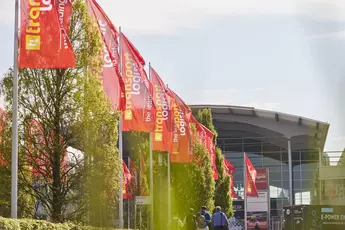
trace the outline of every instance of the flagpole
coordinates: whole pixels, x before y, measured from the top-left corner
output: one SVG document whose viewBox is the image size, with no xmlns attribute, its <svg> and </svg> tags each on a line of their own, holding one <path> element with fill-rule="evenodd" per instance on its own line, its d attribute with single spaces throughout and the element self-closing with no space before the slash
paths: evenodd
<svg viewBox="0 0 345 230">
<path fill-rule="evenodd" d="M 14 35 L 14 48 L 13 71 L 13 93 L 12 116 L 12 152 L 11 175 L 11 218 L 17 218 L 17 206 L 18 174 L 18 34 L 19 30 L 18 27 L 19 21 L 18 23 L 19 11 L 19 0 L 15 0 L 15 12 Z"/>
<path fill-rule="evenodd" d="M 168 151 L 167 156 L 167 168 L 168 172 L 167 176 L 168 182 L 168 213 L 167 211 L 168 215 L 168 223 L 171 219 L 171 180 L 170 163 L 170 155 Z M 170 230 L 170 225 L 169 228 Z"/>
<path fill-rule="evenodd" d="M 123 174 L 121 169 L 119 178 L 120 180 L 119 199 L 119 228 L 123 228 Z M 119 125 L 119 157 L 121 162 L 122 162 L 123 154 L 123 133 L 122 129 L 123 123 L 122 116 L 122 112 L 120 112 Z M 119 27 L 119 43 L 120 62 L 119 64 L 120 72 L 122 75 L 122 56 L 121 37 L 121 27 Z"/>
<path fill-rule="evenodd" d="M 168 151 L 167 156 L 167 175 L 168 179 L 167 177 L 168 183 L 168 204 L 167 206 L 168 210 L 167 215 L 168 213 L 168 223 L 171 219 L 171 173 L 170 168 L 171 170 L 170 165 L 171 167 L 170 162 L 170 155 Z M 170 229 L 170 225 L 169 224 L 168 229 Z M 168 84 L 166 86 L 168 89 Z"/>
<path fill-rule="evenodd" d="M 128 207 L 127 212 L 127 225 L 129 230 L 130 228 L 130 200 L 128 197 L 127 202 L 127 209 Z M 131 170 L 130 157 L 128 155 L 128 165 L 130 172 Z M 133 177 L 133 175 L 130 176 Z M 130 186 L 129 184 L 128 187 Z"/>
<path fill-rule="evenodd" d="M 243 153 L 243 172 L 244 178 L 243 176 L 244 182 L 243 181 L 244 187 L 244 230 L 247 230 L 247 196 L 246 192 L 247 188 L 246 181 L 246 170 L 247 172 L 246 168 L 245 153 Z"/>
<path fill-rule="evenodd" d="M 153 149 L 152 142 L 152 132 L 150 132 L 149 135 L 149 143 L 150 141 L 149 150 L 149 155 L 150 179 L 150 193 L 151 209 L 151 213 L 150 220 L 151 230 L 154 230 L 154 210 L 153 187 L 153 158 L 152 147 Z M 151 80 L 151 63 L 149 63 L 149 80 Z"/>
</svg>

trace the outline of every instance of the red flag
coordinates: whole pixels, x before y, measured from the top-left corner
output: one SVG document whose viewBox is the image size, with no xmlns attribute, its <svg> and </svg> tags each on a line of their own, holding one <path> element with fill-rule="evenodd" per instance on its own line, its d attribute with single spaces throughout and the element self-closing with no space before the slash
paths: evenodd
<svg viewBox="0 0 345 230">
<path fill-rule="evenodd" d="M 49 176 L 52 175 L 52 168 L 49 154 L 45 150 L 46 148 L 51 149 L 55 147 L 53 146 L 54 140 L 54 134 L 52 131 L 48 137 L 45 136 L 43 128 L 41 124 L 37 120 L 32 120 L 29 126 L 28 134 L 28 138 L 34 138 L 33 143 L 26 140 L 27 148 L 28 162 L 29 166 L 36 165 L 32 169 L 33 177 L 40 177 L 42 176 L 49 177 L 48 179 L 52 180 L 52 177 Z M 68 169 L 68 154 L 67 149 L 64 155 L 60 162 L 61 172 L 66 173 Z M 61 136 L 60 138 L 61 142 L 63 141 Z"/>
<path fill-rule="evenodd" d="M 73 8 L 71 3 L 70 0 L 58 0 L 56 4 L 57 6 L 56 5 L 58 16 L 59 22 L 63 30 L 64 29 L 68 34 L 69 29 L 69 25 L 72 14 L 72 8 Z"/>
<path fill-rule="evenodd" d="M 126 105 L 123 114 L 123 131 L 133 131 L 150 132 L 154 131 L 155 125 L 155 109 L 152 100 L 152 84 L 148 79 L 144 67 L 145 61 L 133 45 L 126 37 L 124 34 L 121 34 L 122 65 L 122 76 L 125 83 L 125 91 Z"/>
<path fill-rule="evenodd" d="M 207 128 L 201 124 L 196 120 L 194 116 L 191 115 L 190 118 L 191 123 L 194 123 L 196 127 L 196 135 L 198 139 L 198 140 L 206 149 L 210 155 L 211 161 L 211 166 L 213 173 L 213 178 L 216 180 L 218 180 L 219 176 L 218 175 L 218 171 L 216 165 L 216 160 L 215 145 L 213 141 L 214 137 L 214 134 Z"/>
<path fill-rule="evenodd" d="M 244 154 L 245 156 L 245 160 L 246 184 L 246 192 L 247 196 L 253 196 L 258 197 L 258 193 L 255 182 L 257 173 L 256 170 L 253 165 L 248 158 L 246 154 Z"/>
<path fill-rule="evenodd" d="M 155 128 L 152 140 L 153 150 L 161 151 L 165 151 L 169 152 L 171 149 L 171 139 L 172 121 L 172 117 L 170 105 L 170 96 L 166 93 L 167 89 L 164 83 L 159 76 L 155 70 L 150 66 L 151 80 L 153 87 L 153 101 L 156 107 L 156 111 Z"/>
<path fill-rule="evenodd" d="M 58 18 L 61 28 L 61 32 L 63 36 L 61 37 L 60 42 L 61 42 L 60 46 L 62 46 L 66 49 L 68 49 L 69 48 L 68 43 L 69 42 L 68 37 L 69 25 L 72 14 L 72 8 L 73 8 L 71 3 L 70 0 L 58 0 L 58 2 L 56 2 L 56 8 L 58 16 Z"/>
<path fill-rule="evenodd" d="M 131 159 L 129 161 L 129 166 L 130 172 L 132 176 L 132 180 L 131 181 L 134 188 L 133 189 L 134 193 L 137 194 L 138 192 L 139 187 L 138 178 L 137 170 L 135 166 L 135 165 Z"/>
<path fill-rule="evenodd" d="M 216 165 L 216 158 L 215 145 L 213 141 L 214 137 L 214 134 L 209 129 L 204 126 L 203 127 L 206 133 L 206 147 L 210 155 L 211 161 L 211 163 L 213 174 L 214 179 L 217 180 L 219 179 L 218 171 Z"/>
<path fill-rule="evenodd" d="M 174 128 L 172 132 L 172 139 L 170 155 L 171 155 L 171 162 L 190 162 L 192 159 L 192 155 L 190 139 L 191 137 L 189 125 L 189 119 L 191 114 L 191 110 L 176 93 L 169 89 L 168 88 L 168 93 L 172 98 L 172 102 L 173 122 Z"/>
<path fill-rule="evenodd" d="M 123 160 L 122 161 L 123 169 L 123 173 L 122 177 L 123 181 L 123 198 L 126 199 L 132 199 L 132 195 L 129 190 L 129 186 L 131 182 L 132 176 L 128 168 Z"/>
<path fill-rule="evenodd" d="M 20 37 L 19 68 L 38 68 L 42 69 L 57 68 L 70 68 L 75 67 L 75 55 L 70 42 L 65 31 L 61 29 L 58 18 L 57 11 L 54 4 L 50 1 L 40 0 L 36 1 L 28 0 L 21 0 Z M 65 45 L 60 44 L 64 36 L 66 36 L 66 41 Z"/>
<path fill-rule="evenodd" d="M 238 197 L 234 189 L 234 178 L 235 168 L 224 156 L 223 160 L 224 158 L 224 168 L 227 174 L 228 174 L 230 178 L 230 182 L 229 187 L 230 187 L 229 191 L 230 195 L 232 198 L 236 198 Z"/>
<path fill-rule="evenodd" d="M 103 65 L 102 77 L 103 87 L 105 92 L 114 110 L 123 110 L 125 107 L 125 93 L 124 82 L 120 74 L 118 67 L 119 59 L 118 46 L 118 42 L 117 40 L 119 36 L 117 30 L 103 10 L 96 1 L 92 0 L 87 0 L 89 15 L 93 18 L 95 18 L 98 23 L 98 27 L 101 33 L 104 46 L 102 57 Z"/>
</svg>

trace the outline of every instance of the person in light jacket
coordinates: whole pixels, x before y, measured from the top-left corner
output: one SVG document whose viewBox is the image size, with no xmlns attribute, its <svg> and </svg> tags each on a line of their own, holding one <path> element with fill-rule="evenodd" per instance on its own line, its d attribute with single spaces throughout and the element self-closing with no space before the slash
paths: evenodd
<svg viewBox="0 0 345 230">
<path fill-rule="evenodd" d="M 221 207 L 219 206 L 216 207 L 216 212 L 212 217 L 212 225 L 214 230 L 228 230 L 228 219 L 225 213 L 221 212 Z"/>
</svg>

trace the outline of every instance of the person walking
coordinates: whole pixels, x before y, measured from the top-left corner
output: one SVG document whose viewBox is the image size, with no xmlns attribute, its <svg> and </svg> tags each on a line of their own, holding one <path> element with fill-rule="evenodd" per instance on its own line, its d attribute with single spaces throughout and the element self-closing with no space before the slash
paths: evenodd
<svg viewBox="0 0 345 230">
<path fill-rule="evenodd" d="M 212 217 L 212 225 L 214 230 L 228 230 L 228 221 L 227 217 L 225 213 L 221 212 L 221 207 L 219 206 L 216 207 L 216 212 Z"/>
<path fill-rule="evenodd" d="M 259 224 L 257 222 L 254 229 L 255 230 L 260 230 Z"/>
<path fill-rule="evenodd" d="M 196 228 L 196 217 L 194 213 L 195 213 L 193 208 L 190 208 L 189 213 L 185 218 L 184 221 L 185 230 L 195 230 Z"/>
<path fill-rule="evenodd" d="M 208 228 L 206 221 L 205 216 L 200 214 L 200 215 L 197 216 L 197 230 L 209 230 L 209 226 Z"/>
<path fill-rule="evenodd" d="M 201 211 L 197 214 L 197 217 L 201 215 L 204 216 L 206 223 L 206 225 L 210 227 L 211 223 L 211 216 L 207 210 L 206 206 L 202 206 L 202 207 Z"/>
</svg>

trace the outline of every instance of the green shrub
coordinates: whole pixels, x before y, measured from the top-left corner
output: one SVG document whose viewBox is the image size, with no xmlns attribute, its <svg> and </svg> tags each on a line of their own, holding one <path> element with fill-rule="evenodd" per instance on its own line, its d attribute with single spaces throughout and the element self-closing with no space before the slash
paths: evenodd
<svg viewBox="0 0 345 230">
<path fill-rule="evenodd" d="M 81 226 L 70 223 L 66 223 L 56 224 L 45 221 L 40 220 L 26 219 L 11 219 L 0 217 L 0 230 L 114 230 L 116 229 L 108 228 L 99 228 L 87 226 Z"/>
</svg>

